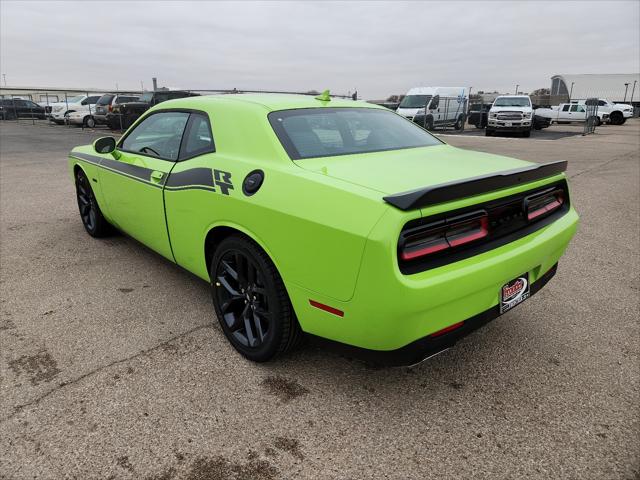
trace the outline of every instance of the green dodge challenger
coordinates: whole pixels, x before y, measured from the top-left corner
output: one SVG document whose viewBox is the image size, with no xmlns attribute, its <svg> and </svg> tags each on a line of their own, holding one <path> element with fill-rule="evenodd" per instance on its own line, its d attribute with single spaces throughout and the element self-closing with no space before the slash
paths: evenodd
<svg viewBox="0 0 640 480">
<path fill-rule="evenodd" d="M 578 215 L 571 205 L 563 161 L 539 164 L 451 147 L 408 120 L 384 108 L 362 102 L 333 99 L 326 93 L 318 97 L 268 94 L 238 94 L 186 98 L 163 103 L 149 110 L 117 141 L 109 136 L 71 150 L 68 164 L 75 183 L 81 219 L 87 232 L 94 237 L 106 236 L 115 227 L 211 284 L 214 309 L 225 336 L 242 355 L 254 361 L 266 361 L 292 348 L 305 333 L 388 364 L 412 364 L 450 347 L 459 339 L 533 295 L 548 282 L 577 228 Z"/>
</svg>

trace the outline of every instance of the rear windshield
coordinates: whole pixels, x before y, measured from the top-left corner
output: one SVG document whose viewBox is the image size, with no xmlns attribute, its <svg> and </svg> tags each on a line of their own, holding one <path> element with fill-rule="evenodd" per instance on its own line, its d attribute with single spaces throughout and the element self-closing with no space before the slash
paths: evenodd
<svg viewBox="0 0 640 480">
<path fill-rule="evenodd" d="M 400 103 L 399 108 L 422 108 L 426 106 L 432 96 L 430 95 L 406 95 Z"/>
<path fill-rule="evenodd" d="M 104 95 L 97 101 L 97 105 L 106 105 L 110 104 L 110 103 L 114 97 L 114 95 Z"/>
<path fill-rule="evenodd" d="M 118 104 L 129 102 L 133 102 L 138 101 L 138 97 L 130 96 L 118 96 L 115 103 Z"/>
<path fill-rule="evenodd" d="M 312 158 L 412 148 L 437 145 L 442 143 L 422 128 L 394 113 L 387 110 L 368 108 L 308 108 L 271 112 L 268 117 L 270 122 L 287 153 L 294 160 Z"/>
</svg>

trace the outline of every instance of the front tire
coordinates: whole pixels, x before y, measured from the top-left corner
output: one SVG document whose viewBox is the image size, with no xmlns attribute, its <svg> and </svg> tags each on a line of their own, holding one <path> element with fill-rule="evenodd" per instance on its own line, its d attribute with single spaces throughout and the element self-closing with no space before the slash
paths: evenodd
<svg viewBox="0 0 640 480">
<path fill-rule="evenodd" d="M 624 117 L 622 113 L 618 111 L 611 113 L 610 118 L 610 123 L 614 125 L 622 125 L 625 121 Z"/>
<path fill-rule="evenodd" d="M 233 235 L 221 241 L 214 254 L 210 267 L 211 289 L 216 316 L 225 335 L 234 348 L 247 359 L 257 362 L 265 362 L 292 349 L 299 341 L 302 335 L 300 328 L 283 282 L 274 264 L 263 250 L 251 240 L 241 235 Z"/>
<path fill-rule="evenodd" d="M 102 214 L 88 179 L 84 172 L 79 168 L 76 174 L 76 189 L 78 206 L 82 222 L 85 229 L 90 236 L 98 238 L 106 236 L 110 233 L 110 226 Z"/>
<path fill-rule="evenodd" d="M 494 133 L 494 131 L 488 128 L 486 128 L 485 132 L 485 136 L 492 136 Z"/>
<path fill-rule="evenodd" d="M 531 136 L 531 130 L 527 130 L 522 132 L 523 137 L 527 138 Z"/>
</svg>

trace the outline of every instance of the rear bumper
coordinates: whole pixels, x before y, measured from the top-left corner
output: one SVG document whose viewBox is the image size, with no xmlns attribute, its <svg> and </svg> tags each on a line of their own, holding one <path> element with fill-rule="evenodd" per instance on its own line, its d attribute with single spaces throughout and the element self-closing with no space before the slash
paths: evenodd
<svg viewBox="0 0 640 480">
<path fill-rule="evenodd" d="M 372 363 L 385 366 L 406 366 L 413 365 L 438 354 L 454 346 L 458 341 L 487 324 L 501 315 L 499 304 L 463 321 L 463 325 L 456 329 L 438 336 L 425 336 L 399 349 L 388 351 L 380 351 L 361 348 L 317 337 L 314 338 L 315 343 L 346 356 L 352 357 Z M 530 286 L 530 296 L 532 296 L 545 286 L 557 272 L 557 263 Z"/>
<path fill-rule="evenodd" d="M 397 236 L 389 234 L 402 228 L 403 221 L 398 225 L 398 210 L 392 208 L 380 220 L 368 238 L 353 296 L 349 301 L 340 301 L 296 285 L 287 285 L 293 305 L 304 332 L 356 347 L 384 352 L 406 348 L 415 342 L 422 344 L 428 336 L 453 324 L 475 318 L 488 318 L 499 304 L 501 286 L 528 271 L 531 284 L 539 281 L 551 270 L 564 253 L 578 227 L 578 216 L 572 206 L 566 213 L 548 225 L 530 234 L 474 256 L 414 274 L 401 274 L 397 261 Z M 342 311 L 344 315 L 340 317 L 310 306 L 311 299 Z M 510 191 L 525 190 L 526 186 L 518 186 Z M 548 181 L 539 181 L 540 186 Z"/>
</svg>

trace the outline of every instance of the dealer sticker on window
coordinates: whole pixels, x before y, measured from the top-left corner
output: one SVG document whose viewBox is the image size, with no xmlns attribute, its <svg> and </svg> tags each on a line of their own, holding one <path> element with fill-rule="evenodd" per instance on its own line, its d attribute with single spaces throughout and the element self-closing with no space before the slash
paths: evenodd
<svg viewBox="0 0 640 480">
<path fill-rule="evenodd" d="M 528 272 L 502 286 L 501 291 L 500 314 L 504 313 L 525 300 L 530 297 L 530 290 L 529 277 Z"/>
</svg>

